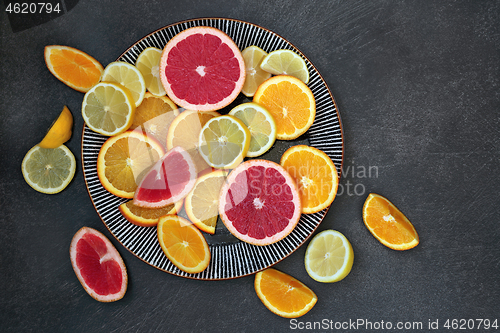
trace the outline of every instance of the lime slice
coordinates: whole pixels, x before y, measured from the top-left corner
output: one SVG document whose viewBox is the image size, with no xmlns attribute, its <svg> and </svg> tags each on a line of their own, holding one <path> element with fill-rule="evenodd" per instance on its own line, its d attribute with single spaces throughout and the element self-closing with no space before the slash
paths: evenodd
<svg viewBox="0 0 500 333">
<path fill-rule="evenodd" d="M 272 74 L 279 75 L 281 74 L 293 76 L 299 79 L 307 84 L 309 81 L 309 72 L 306 64 L 303 58 L 296 53 L 290 50 L 276 50 L 269 53 L 262 61 L 260 65 L 261 69 Z"/>
<path fill-rule="evenodd" d="M 249 148 L 250 140 L 251 136 L 249 131 L 245 124 L 237 118 L 230 115 L 223 115 L 209 120 L 202 128 L 199 139 L 199 146 L 200 154 L 209 165 L 215 168 L 221 168 L 232 169 L 242 162 Z"/>
<path fill-rule="evenodd" d="M 353 263 L 354 256 L 352 246 L 344 235 L 337 231 L 333 230 L 326 230 L 317 234 L 310 242 L 306 250 L 305 259 L 305 268 L 310 277 L 319 282 L 336 282 L 341 280 L 347 276 L 351 270 Z"/>
<path fill-rule="evenodd" d="M 252 97 L 255 93 L 259 85 L 269 78 L 271 77 L 271 73 L 267 72 L 260 68 L 260 64 L 262 60 L 268 53 L 257 46 L 253 45 L 246 48 L 242 51 L 242 55 L 245 63 L 246 71 L 246 75 L 244 84 L 242 90 L 243 94 L 248 97 Z"/>
<path fill-rule="evenodd" d="M 247 103 L 244 103 L 235 107 L 229 114 L 234 116 L 242 121 L 250 131 L 251 137 L 249 149 L 246 155 L 248 157 L 256 157 L 262 155 L 272 147 L 276 139 L 277 131 L 276 124 L 272 115 L 263 107 L 256 103 L 251 102 Z"/>
<path fill-rule="evenodd" d="M 139 106 L 143 99 L 146 92 L 146 84 L 143 76 L 139 69 L 133 65 L 125 62 L 118 61 L 108 64 L 105 69 L 102 76 L 101 81 L 106 82 L 113 82 L 118 83 L 127 88 L 130 92 L 135 103 L 135 106 Z"/>
<path fill-rule="evenodd" d="M 75 157 L 65 145 L 61 145 L 56 148 L 50 149 L 42 148 L 36 145 L 26 154 L 22 162 L 22 173 L 27 183 L 34 189 L 40 192 L 48 194 L 53 194 L 61 192 L 70 183 L 74 176 L 76 167 Z"/>
<path fill-rule="evenodd" d="M 156 96 L 162 96 L 166 95 L 166 93 L 161 82 L 159 68 L 162 50 L 154 47 L 148 47 L 141 52 L 136 61 L 135 65 L 143 75 L 147 90 L 152 94 Z"/>
</svg>

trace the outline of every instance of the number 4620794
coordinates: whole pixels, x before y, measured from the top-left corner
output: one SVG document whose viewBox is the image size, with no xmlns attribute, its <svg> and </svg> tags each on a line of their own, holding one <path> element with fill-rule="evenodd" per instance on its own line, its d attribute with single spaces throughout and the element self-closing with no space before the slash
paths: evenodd
<svg viewBox="0 0 500 333">
<path fill-rule="evenodd" d="M 40 3 L 9 3 L 6 8 L 6 12 L 10 13 L 19 14 L 37 14 L 45 13 L 49 14 L 53 12 L 59 13 L 61 12 L 60 3 L 51 4 L 53 3 L 38 2 Z"/>
</svg>

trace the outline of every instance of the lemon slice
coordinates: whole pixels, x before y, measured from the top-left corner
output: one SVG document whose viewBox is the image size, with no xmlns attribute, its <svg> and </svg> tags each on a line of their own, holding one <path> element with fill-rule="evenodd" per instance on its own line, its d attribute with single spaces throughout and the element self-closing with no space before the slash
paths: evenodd
<svg viewBox="0 0 500 333">
<path fill-rule="evenodd" d="M 347 276 L 351 270 L 353 263 L 354 256 L 351 244 L 343 234 L 334 230 L 326 230 L 317 234 L 310 242 L 306 250 L 305 259 L 305 268 L 310 277 L 319 282 L 336 282 L 341 280 Z"/>
<path fill-rule="evenodd" d="M 73 118 L 71 112 L 65 105 L 63 109 L 58 117 L 51 126 L 43 139 L 38 145 L 42 148 L 56 148 L 62 144 L 69 140 L 72 134 Z"/>
<path fill-rule="evenodd" d="M 101 81 L 106 82 L 116 82 L 129 89 L 135 104 L 135 106 L 139 106 L 143 99 L 146 92 L 146 84 L 143 76 L 139 69 L 133 65 L 125 62 L 118 61 L 108 64 L 105 69 L 102 76 Z"/>
<path fill-rule="evenodd" d="M 246 48 L 242 51 L 242 55 L 245 63 L 246 73 L 245 81 L 242 90 L 243 94 L 248 97 L 252 97 L 255 93 L 259 85 L 269 78 L 271 77 L 271 73 L 267 72 L 260 68 L 260 64 L 262 60 L 268 53 L 257 46 L 253 45 Z"/>
<path fill-rule="evenodd" d="M 82 104 L 82 115 L 85 122 L 89 128 L 96 132 L 109 136 L 117 135 L 125 131 L 131 126 L 136 107 L 130 92 L 128 89 L 118 84 L 109 82 L 100 82 L 89 90 L 85 95 Z"/>
<path fill-rule="evenodd" d="M 232 169 L 242 162 L 249 148 L 251 135 L 248 129 L 244 123 L 236 117 L 229 115 L 223 115 L 209 120 L 202 128 L 199 139 L 199 148 L 200 154 L 209 165 L 215 168 L 221 168 Z"/>
<path fill-rule="evenodd" d="M 254 102 L 250 102 L 241 104 L 232 109 L 229 114 L 238 118 L 246 125 L 250 132 L 251 137 L 249 149 L 246 155 L 248 157 L 256 157 L 261 155 L 270 149 L 276 140 L 277 130 L 276 124 L 272 115 L 265 108 Z"/>
<path fill-rule="evenodd" d="M 166 91 L 165 91 L 161 82 L 159 68 L 160 61 L 162 50 L 154 47 L 148 47 L 141 52 L 136 61 L 135 65 L 143 75 L 146 85 L 147 90 L 152 94 L 156 96 L 162 96 L 166 95 Z"/>
<path fill-rule="evenodd" d="M 53 194 L 61 192 L 65 188 L 66 188 L 73 178 L 75 173 L 76 165 L 75 157 L 65 145 L 61 145 L 56 148 L 50 149 L 42 148 L 37 145 L 28 151 L 22 162 L 22 173 L 27 183 L 34 189 L 40 192 L 48 194 Z"/>
<path fill-rule="evenodd" d="M 281 74 L 293 76 L 301 80 L 306 84 L 309 82 L 309 72 L 306 64 L 303 58 L 296 53 L 290 50 L 276 50 L 269 53 L 262 61 L 260 65 L 261 69 L 272 74 L 279 75 Z"/>
</svg>

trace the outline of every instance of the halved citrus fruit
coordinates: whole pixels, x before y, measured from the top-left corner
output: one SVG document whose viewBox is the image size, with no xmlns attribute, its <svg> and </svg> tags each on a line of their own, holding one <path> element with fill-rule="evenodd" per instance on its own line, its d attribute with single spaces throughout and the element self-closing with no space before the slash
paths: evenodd
<svg viewBox="0 0 500 333">
<path fill-rule="evenodd" d="M 44 56 L 46 64 L 51 73 L 58 79 L 70 87 L 81 92 L 86 92 L 92 87 L 99 82 L 104 69 L 102 65 L 95 59 L 84 52 L 72 47 L 57 45 L 50 45 L 45 47 L 44 52 Z"/>
<path fill-rule="evenodd" d="M 259 298 L 268 309 L 279 316 L 287 318 L 296 318 L 304 315 L 313 308 L 317 301 L 317 297 L 315 293 L 304 284 L 295 278 L 278 270 L 269 268 L 257 273 L 256 272 L 254 284 L 255 290 Z"/>
<path fill-rule="evenodd" d="M 156 164 L 149 169 L 137 188 L 134 197 L 134 204 L 142 207 L 157 208 L 162 207 L 181 200 L 191 191 L 195 183 L 197 175 L 195 167 L 189 154 L 182 147 L 175 147 L 160 158 Z"/>
<path fill-rule="evenodd" d="M 386 198 L 380 195 L 374 193 L 370 193 L 365 202 L 363 208 L 363 216 L 364 224 L 376 239 L 380 241 L 384 245 L 395 250 L 407 250 L 419 245 L 419 237 L 414 227 L 404 214 Z"/>
<path fill-rule="evenodd" d="M 185 211 L 191 222 L 201 230 L 214 235 L 218 216 L 218 210 L 219 196 L 221 188 L 224 183 L 227 176 L 227 172 L 223 170 L 218 170 L 206 174 L 198 178 L 192 191 L 187 196 L 185 199 Z"/>
<path fill-rule="evenodd" d="M 179 115 L 179 111 L 176 105 L 166 96 L 156 96 L 148 92 L 146 93 L 142 102 L 136 109 L 133 121 L 130 129 L 141 131 L 155 138 L 166 148 L 166 139 L 169 128 L 173 120 Z"/>
<path fill-rule="evenodd" d="M 121 299 L 126 293 L 128 278 L 126 267 L 119 253 L 110 241 L 102 233 L 92 228 L 82 227 L 74 236 L 71 242 L 70 249 L 70 257 L 73 268 L 80 282 L 88 294 L 95 299 L 101 302 L 112 302 Z"/>
<path fill-rule="evenodd" d="M 146 208 L 134 205 L 132 200 L 118 206 L 121 213 L 125 218 L 127 220 L 133 224 L 145 227 L 156 226 L 160 217 L 165 215 L 172 214 L 177 214 L 180 210 L 182 206 L 183 201 L 176 202 L 160 208 Z"/>
<path fill-rule="evenodd" d="M 162 52 L 163 51 L 159 49 L 154 47 L 148 47 L 141 52 L 136 61 L 135 66 L 139 69 L 143 76 L 145 81 L 147 90 L 152 94 L 156 96 L 164 96 L 166 93 L 162 85 L 160 77 L 159 66 Z"/>
<path fill-rule="evenodd" d="M 136 107 L 130 91 L 126 88 L 118 84 L 110 82 L 100 82 L 92 87 L 85 95 L 82 104 L 82 116 L 87 126 L 92 130 L 101 134 L 109 136 L 117 135 L 125 131 L 131 126 L 133 119 Z"/>
<path fill-rule="evenodd" d="M 251 137 L 249 147 L 246 156 L 249 157 L 256 157 L 261 155 L 268 151 L 273 145 L 276 139 L 277 129 L 273 116 L 263 107 L 258 104 L 251 102 L 241 104 L 232 109 L 229 114 L 241 120 L 248 127 Z"/>
<path fill-rule="evenodd" d="M 76 163 L 74 155 L 65 145 L 61 145 L 56 148 L 50 149 L 46 149 L 36 145 L 28 151 L 22 162 L 22 173 L 25 180 L 33 189 L 46 194 L 55 194 L 60 192 L 68 186 L 74 176 L 76 168 Z"/>
<path fill-rule="evenodd" d="M 242 162 L 248 151 L 250 143 L 251 135 L 247 127 L 242 121 L 235 117 L 230 115 L 222 115 L 224 116 L 215 117 L 207 121 L 201 130 L 198 147 L 200 154 L 207 164 L 215 168 L 219 168 L 232 169 Z"/>
<path fill-rule="evenodd" d="M 248 97 L 252 97 L 260 84 L 266 80 L 271 77 L 271 73 L 263 70 L 260 66 L 262 60 L 268 53 L 263 50 L 257 46 L 253 45 L 246 48 L 242 51 L 242 55 L 245 63 L 246 70 L 246 74 L 245 81 L 243 87 L 241 91 L 244 95 Z"/>
<path fill-rule="evenodd" d="M 156 140 L 142 133 L 134 131 L 127 131 L 121 134 L 111 137 L 103 144 L 98 155 L 97 164 L 97 173 L 100 181 L 104 188 L 115 196 L 126 198 L 133 198 L 138 185 L 146 173 L 164 154 L 164 149 Z"/>
<path fill-rule="evenodd" d="M 353 266 L 354 254 L 351 244 L 343 234 L 334 230 L 324 230 L 316 235 L 310 242 L 307 247 L 305 255 L 305 268 L 310 277 L 319 282 L 338 282 L 347 276 L 350 272 Z"/>
<path fill-rule="evenodd" d="M 120 61 L 116 61 L 108 64 L 105 68 L 102 76 L 101 80 L 105 82 L 114 82 L 119 84 L 125 87 L 129 90 L 134 101 L 136 107 L 140 105 L 143 99 L 146 92 L 146 84 L 142 75 L 138 68 L 128 63 Z"/>
<path fill-rule="evenodd" d="M 219 202 L 219 213 L 223 222 L 229 231 L 237 238 L 248 243 L 256 245 L 266 245 L 274 243 L 286 237 L 296 226 L 301 215 L 301 206 L 299 194 L 294 181 L 286 171 L 286 170 L 276 163 L 266 160 L 253 159 L 244 162 L 232 170 L 221 190 Z"/>
<path fill-rule="evenodd" d="M 300 80 L 294 77 L 286 75 L 278 75 L 270 78 L 260 85 L 253 98 L 253 101 L 263 106 L 272 114 L 277 126 L 277 138 L 283 140 L 290 140 L 295 139 L 306 132 L 314 122 L 316 111 L 315 97 L 307 85 Z"/>
<path fill-rule="evenodd" d="M 207 268 L 210 262 L 211 254 L 206 240 L 201 232 L 191 223 L 183 218 L 176 215 L 166 215 L 159 218 L 157 229 L 158 240 L 163 251 L 169 260 L 179 269 L 188 273 L 197 273 L 201 272 Z"/>
<path fill-rule="evenodd" d="M 62 111 L 58 117 L 51 126 L 42 141 L 38 145 L 42 148 L 56 148 L 70 139 L 71 135 L 72 135 L 73 117 L 69 109 L 65 105 Z"/>
<path fill-rule="evenodd" d="M 284 49 L 273 51 L 263 58 L 260 64 L 260 68 L 265 71 L 275 75 L 281 75 L 281 74 L 293 76 L 301 80 L 306 84 L 309 82 L 309 72 L 306 64 L 304 60 L 301 56 L 294 52 L 290 50 Z"/>
<path fill-rule="evenodd" d="M 227 34 L 215 28 L 199 26 L 187 29 L 179 33 L 169 40 L 163 50 L 160 65 L 161 81 L 169 97 L 178 105 L 190 110 L 207 111 L 212 111 L 220 109 L 230 104 L 239 95 L 245 80 L 245 64 L 240 51 L 235 43 Z"/>
<path fill-rule="evenodd" d="M 280 163 L 296 182 L 299 190 L 302 206 L 302 213 L 310 214 L 320 211 L 328 207 L 334 201 L 338 187 L 338 175 L 336 167 L 328 155 L 319 149 L 305 145 L 297 145 L 289 148 L 281 157 Z"/>
</svg>

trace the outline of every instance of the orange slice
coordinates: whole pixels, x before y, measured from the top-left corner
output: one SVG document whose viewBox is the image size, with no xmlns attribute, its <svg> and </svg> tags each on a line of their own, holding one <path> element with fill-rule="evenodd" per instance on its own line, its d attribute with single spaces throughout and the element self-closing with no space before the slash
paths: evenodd
<svg viewBox="0 0 500 333">
<path fill-rule="evenodd" d="M 314 122 L 316 111 L 315 99 L 309 87 L 299 79 L 288 75 L 277 75 L 267 80 L 259 86 L 253 98 L 253 101 L 263 106 L 272 114 L 277 126 L 277 139 L 286 140 L 292 140 L 297 138 L 306 132 Z"/>
<path fill-rule="evenodd" d="M 305 314 L 314 307 L 317 301 L 317 297 L 313 291 L 301 282 L 285 273 L 279 271 L 272 268 L 259 272 L 255 276 L 255 289 L 258 296 L 265 306 L 274 313 L 280 316 L 288 318 L 296 318 Z"/>
<path fill-rule="evenodd" d="M 51 126 L 43 139 L 38 145 L 42 148 L 56 148 L 64 143 L 69 140 L 72 134 L 73 117 L 69 109 L 65 105 L 62 111 L 58 117 Z"/>
<path fill-rule="evenodd" d="M 190 273 L 197 273 L 201 272 L 207 268 L 209 264 L 211 255 L 208 245 L 201 231 L 187 220 L 176 215 L 166 215 L 160 217 L 157 228 L 157 232 L 160 245 L 164 253 L 173 264 L 181 270 Z"/>
<path fill-rule="evenodd" d="M 384 245 L 395 250 L 407 250 L 419 245 L 419 237 L 412 223 L 386 198 L 378 194 L 370 193 L 365 202 L 363 208 L 363 216 L 364 224 L 376 239 L 380 241 Z"/>
<path fill-rule="evenodd" d="M 71 47 L 58 45 L 50 45 L 45 47 L 44 52 L 44 56 L 47 67 L 54 76 L 70 87 L 81 92 L 86 92 L 93 86 L 98 83 L 104 70 L 103 66 L 95 59 L 89 55 L 77 49 Z"/>
<path fill-rule="evenodd" d="M 119 135 L 111 137 L 104 143 L 100 150 L 97 161 L 97 171 L 99 179 L 104 188 L 111 193 L 119 197 L 128 198 L 133 198 L 136 189 L 139 183 L 150 167 L 154 165 L 164 154 L 164 149 L 156 140 L 141 133 L 134 131 L 127 131 Z"/>
<path fill-rule="evenodd" d="M 133 204 L 133 200 L 127 202 L 120 205 L 119 209 L 123 216 L 131 223 L 136 225 L 145 227 L 156 226 L 160 217 L 164 215 L 171 214 L 175 214 L 179 212 L 182 206 L 182 200 L 174 204 L 174 203 L 161 208 L 146 208 L 138 206 Z"/>
<path fill-rule="evenodd" d="M 330 205 L 335 198 L 338 187 L 338 174 L 335 166 L 331 159 L 322 151 L 316 148 L 304 145 L 297 145 L 290 148 L 282 155 L 280 163 L 289 173 L 296 182 L 301 199 L 302 209 L 302 213 L 311 214 L 324 209 Z"/>
</svg>

